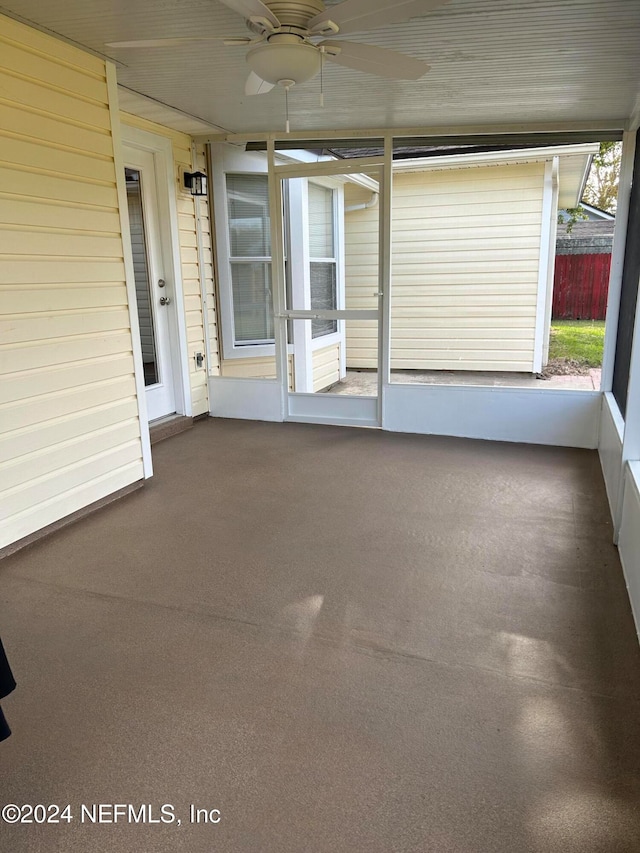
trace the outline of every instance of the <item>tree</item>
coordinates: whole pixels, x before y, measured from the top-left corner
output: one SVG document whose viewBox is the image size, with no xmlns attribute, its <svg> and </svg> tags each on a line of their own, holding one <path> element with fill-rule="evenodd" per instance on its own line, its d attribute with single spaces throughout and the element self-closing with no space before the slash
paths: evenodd
<svg viewBox="0 0 640 853">
<path fill-rule="evenodd" d="M 580 206 L 566 209 L 567 216 L 561 213 L 558 216 L 558 224 L 567 224 L 566 232 L 570 234 L 575 223 L 580 220 L 587 220 L 588 216 L 582 208 Z"/>
<path fill-rule="evenodd" d="M 602 210 L 615 214 L 616 210 L 618 186 L 622 151 L 622 142 L 601 142 L 599 151 L 594 157 L 590 172 L 582 199 L 584 203 L 589 204 Z"/>
</svg>

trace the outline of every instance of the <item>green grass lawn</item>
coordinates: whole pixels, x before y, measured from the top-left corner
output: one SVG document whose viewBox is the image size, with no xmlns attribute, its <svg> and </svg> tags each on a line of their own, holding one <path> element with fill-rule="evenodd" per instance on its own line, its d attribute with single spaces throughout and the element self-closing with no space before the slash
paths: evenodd
<svg viewBox="0 0 640 853">
<path fill-rule="evenodd" d="M 600 367 L 602 363 L 605 321 L 570 321 L 553 320 L 551 326 L 551 331 L 549 357 L 550 361 L 558 359 L 575 361 L 589 367 Z"/>
</svg>

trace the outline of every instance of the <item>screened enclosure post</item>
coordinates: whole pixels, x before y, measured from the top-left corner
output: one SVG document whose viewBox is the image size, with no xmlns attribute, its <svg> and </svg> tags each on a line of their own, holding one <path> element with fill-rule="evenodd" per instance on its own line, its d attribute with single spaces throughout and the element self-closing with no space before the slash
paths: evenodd
<svg viewBox="0 0 640 853">
<path fill-rule="evenodd" d="M 270 138 L 267 145 L 268 157 L 268 180 L 270 212 L 270 227 L 272 247 L 272 300 L 274 316 L 275 339 L 276 377 L 280 384 L 282 417 L 286 418 L 288 411 L 288 372 L 287 323 L 282 319 L 285 308 L 285 293 L 284 238 L 282 216 L 282 198 L 281 183 L 275 171 L 275 151 L 274 140 Z"/>
<path fill-rule="evenodd" d="M 603 359 L 600 391 L 611 392 L 613 387 L 613 377 L 617 340 L 622 282 L 626 243 L 636 144 L 636 132 L 623 132 L 623 147 L 619 183 L 607 303 Z"/>
<path fill-rule="evenodd" d="M 379 294 L 380 317 L 379 324 L 379 375 L 378 392 L 379 420 L 380 426 L 384 426 L 385 391 L 390 382 L 391 300 L 392 201 L 393 187 L 393 135 L 384 135 L 384 160 L 381 183 L 381 213 L 379 223 Z"/>
<path fill-rule="evenodd" d="M 628 386 L 622 461 L 624 466 L 627 462 L 640 460 L 640 289 L 639 287 L 636 308 Z"/>
</svg>

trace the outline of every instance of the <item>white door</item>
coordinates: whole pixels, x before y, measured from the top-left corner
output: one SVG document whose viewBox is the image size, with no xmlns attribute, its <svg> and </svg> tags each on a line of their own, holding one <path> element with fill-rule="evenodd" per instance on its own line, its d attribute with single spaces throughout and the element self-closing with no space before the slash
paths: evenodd
<svg viewBox="0 0 640 853">
<path fill-rule="evenodd" d="M 153 153 L 125 146 L 125 174 L 138 313 L 143 361 L 147 408 L 149 422 L 176 412 L 175 374 L 171 330 L 174 308 L 173 295 L 166 283 L 162 257 L 157 194 L 157 181 Z"/>
</svg>

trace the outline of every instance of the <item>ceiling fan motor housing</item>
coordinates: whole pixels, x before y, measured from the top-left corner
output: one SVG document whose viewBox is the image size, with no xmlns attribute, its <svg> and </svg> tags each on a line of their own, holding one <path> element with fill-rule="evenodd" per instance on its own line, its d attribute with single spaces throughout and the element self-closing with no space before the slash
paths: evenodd
<svg viewBox="0 0 640 853">
<path fill-rule="evenodd" d="M 321 64 L 321 53 L 315 46 L 303 42 L 300 37 L 292 34 L 278 34 L 271 37 L 269 41 L 253 48 L 247 53 L 246 60 L 252 71 L 262 79 L 272 84 L 276 84 L 284 80 L 291 81 L 290 85 L 295 84 L 299 85 L 306 82 L 314 77 L 319 73 Z"/>
<path fill-rule="evenodd" d="M 294 26 L 306 30 L 308 21 L 324 11 L 325 6 L 322 0 L 266 0 L 265 4 L 273 13 L 278 19 L 283 27 L 290 26 Z M 259 25 L 254 25 L 249 21 L 249 27 L 253 32 L 263 33 L 264 29 Z"/>
</svg>

